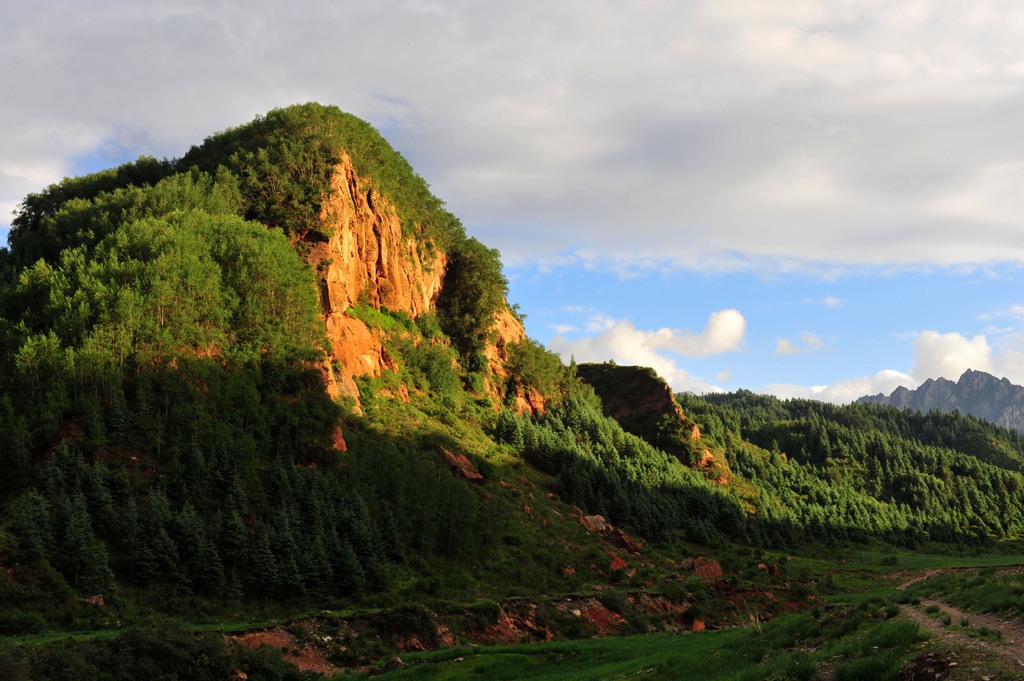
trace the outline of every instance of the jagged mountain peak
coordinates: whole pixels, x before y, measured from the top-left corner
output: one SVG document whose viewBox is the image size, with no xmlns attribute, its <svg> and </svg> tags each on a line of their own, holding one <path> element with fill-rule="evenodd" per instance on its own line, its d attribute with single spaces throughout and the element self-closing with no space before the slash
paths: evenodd
<svg viewBox="0 0 1024 681">
<path fill-rule="evenodd" d="M 974 415 L 1002 426 L 1024 432 L 1024 387 L 1013 384 L 1005 377 L 999 378 L 983 371 L 967 369 L 956 382 L 943 377 L 927 380 L 914 390 L 901 386 L 887 396 L 883 394 L 862 397 L 856 402 L 878 404 L 912 409 L 925 412 L 935 409 L 947 413 L 956 410 Z"/>
</svg>

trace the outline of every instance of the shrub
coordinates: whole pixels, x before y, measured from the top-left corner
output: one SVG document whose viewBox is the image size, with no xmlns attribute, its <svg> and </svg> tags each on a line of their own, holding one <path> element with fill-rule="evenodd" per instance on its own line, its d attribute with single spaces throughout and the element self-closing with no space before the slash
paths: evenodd
<svg viewBox="0 0 1024 681">
<path fill-rule="evenodd" d="M 623 615 L 626 611 L 628 607 L 628 598 L 624 593 L 616 589 L 612 589 L 603 593 L 599 599 L 602 605 L 613 612 L 619 615 Z"/>
<path fill-rule="evenodd" d="M 19 610 L 8 610 L 0 612 L 0 635 L 13 636 L 18 636 L 38 633 L 44 630 L 46 626 L 46 621 L 38 614 L 26 612 Z"/>
</svg>

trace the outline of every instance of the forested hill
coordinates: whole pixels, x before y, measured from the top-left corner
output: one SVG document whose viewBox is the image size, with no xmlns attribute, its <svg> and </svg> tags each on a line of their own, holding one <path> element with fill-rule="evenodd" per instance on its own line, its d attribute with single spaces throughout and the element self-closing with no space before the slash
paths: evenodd
<svg viewBox="0 0 1024 681">
<path fill-rule="evenodd" d="M 882 532 L 892 539 L 913 544 L 923 539 L 975 543 L 999 537 L 1016 537 L 1024 530 L 1022 465 L 1024 461 L 1024 441 L 1020 434 L 969 415 L 933 413 L 924 414 L 869 404 L 839 406 L 808 400 L 786 400 L 741 391 L 700 397 L 677 395 L 684 412 L 701 424 L 704 434 L 724 446 L 734 471 L 776 496 L 781 507 L 801 518 L 801 526 L 823 537 Z M 766 511 L 774 505 L 774 500 L 765 505 Z"/>
<path fill-rule="evenodd" d="M 470 236 L 405 161 L 370 125 L 333 107 L 309 104 L 270 112 L 245 125 L 213 135 L 179 159 L 146 159 L 44 188 L 21 203 L 0 268 L 0 635 L 115 628 L 122 622 L 256 620 L 331 610 L 354 612 L 373 636 L 340 638 L 328 648 L 345 665 L 378 658 L 413 634 L 435 646 L 461 635 L 487 641 L 500 621 L 511 640 L 628 632 L 625 596 L 587 604 L 602 616 L 584 624 L 567 604 L 619 586 L 662 601 L 645 626 L 680 626 L 701 616 L 726 625 L 743 617 L 738 600 L 699 581 L 723 575 L 697 558 L 735 544 L 754 556 L 820 541 L 990 545 L 1024 530 L 1021 439 L 1014 433 L 959 415 L 916 416 L 883 406 L 784 402 L 747 393 L 676 398 L 648 368 L 568 365 L 525 335 L 517 308 L 508 306 L 499 254 Z M 650 414 L 619 413 L 629 384 L 650 388 Z M 769 591 L 781 594 L 791 586 L 783 573 Z M 757 573 L 757 560 L 733 568 Z"/>
<path fill-rule="evenodd" d="M 958 411 L 984 419 L 1019 432 L 1024 431 L 1024 387 L 1013 384 L 1006 378 L 999 379 L 990 374 L 969 369 L 955 382 L 944 378 L 930 379 L 914 390 L 900 387 L 887 396 L 883 394 L 861 397 L 856 402 L 886 405 L 926 412 L 933 410 L 944 412 Z"/>
</svg>

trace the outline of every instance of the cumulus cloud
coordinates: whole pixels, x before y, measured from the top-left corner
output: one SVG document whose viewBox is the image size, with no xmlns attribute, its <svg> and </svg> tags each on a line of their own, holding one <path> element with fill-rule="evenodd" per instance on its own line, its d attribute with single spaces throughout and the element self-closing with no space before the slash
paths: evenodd
<svg viewBox="0 0 1024 681">
<path fill-rule="evenodd" d="M 558 334 L 550 341 L 548 348 L 567 361 L 572 357 L 581 362 L 601 362 L 611 359 L 621 364 L 652 367 L 677 390 L 692 390 L 704 392 L 718 388 L 690 376 L 686 370 L 680 368 L 672 355 L 701 357 L 739 350 L 742 346 L 746 325 L 745 318 L 736 310 L 729 309 L 712 313 L 704 330 L 699 333 L 677 329 L 640 330 L 630 320 L 620 319 L 602 327 L 601 332 L 594 336 L 584 337 L 571 341 Z"/>
<path fill-rule="evenodd" d="M 824 347 L 824 342 L 811 332 L 805 332 L 795 344 L 791 339 L 787 338 L 778 339 L 775 354 L 784 355 L 808 354 L 819 350 Z"/>
<path fill-rule="evenodd" d="M 954 381 L 967 369 L 989 372 L 993 371 L 992 350 L 985 335 L 980 334 L 968 339 L 958 333 L 949 333 L 941 334 L 932 330 L 927 330 L 920 333 L 913 345 L 915 358 L 910 374 L 916 381 L 921 382 L 929 378 L 944 377 Z"/>
<path fill-rule="evenodd" d="M 747 0 L 623 3 L 566 0 L 556 12 L 539 0 L 510 3 L 441 3 L 388 0 L 363 5 L 255 0 L 243 6 L 223 1 L 169 6 L 132 2 L 85 5 L 67 0 L 12 4 L 0 25 L 0 85 L 10 105 L 0 109 L 0 202 L 10 207 L 26 193 L 82 169 L 82 158 L 118 161 L 144 153 L 177 157 L 202 138 L 272 108 L 310 99 L 335 104 L 377 125 L 482 241 L 500 248 L 510 262 L 584 262 L 626 273 L 651 266 L 732 269 L 812 270 L 824 266 L 908 266 L 1024 262 L 1024 245 L 1013 230 L 1024 208 L 1022 149 L 1017 113 L 1022 71 L 1019 41 L 1024 15 L 1011 1 L 894 3 L 817 0 L 776 6 Z M 629 246 L 623 246 L 622 225 L 630 225 Z"/>
</svg>

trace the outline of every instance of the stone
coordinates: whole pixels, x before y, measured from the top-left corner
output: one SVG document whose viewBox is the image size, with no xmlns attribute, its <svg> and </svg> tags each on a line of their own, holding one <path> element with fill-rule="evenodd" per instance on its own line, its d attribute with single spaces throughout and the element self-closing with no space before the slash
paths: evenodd
<svg viewBox="0 0 1024 681">
<path fill-rule="evenodd" d="M 466 479 L 472 481 L 482 480 L 483 477 L 464 454 L 455 454 L 442 447 L 441 451 L 445 458 L 448 465 L 452 471 L 462 476 Z"/>
<path fill-rule="evenodd" d="M 643 544 L 620 529 L 615 529 L 606 537 L 607 541 L 613 545 L 634 555 L 640 555 Z"/>
<path fill-rule="evenodd" d="M 692 574 L 701 577 L 709 579 L 720 579 L 723 575 L 722 569 L 717 561 L 713 560 L 708 560 L 701 556 L 694 561 L 692 569 Z"/>
</svg>

